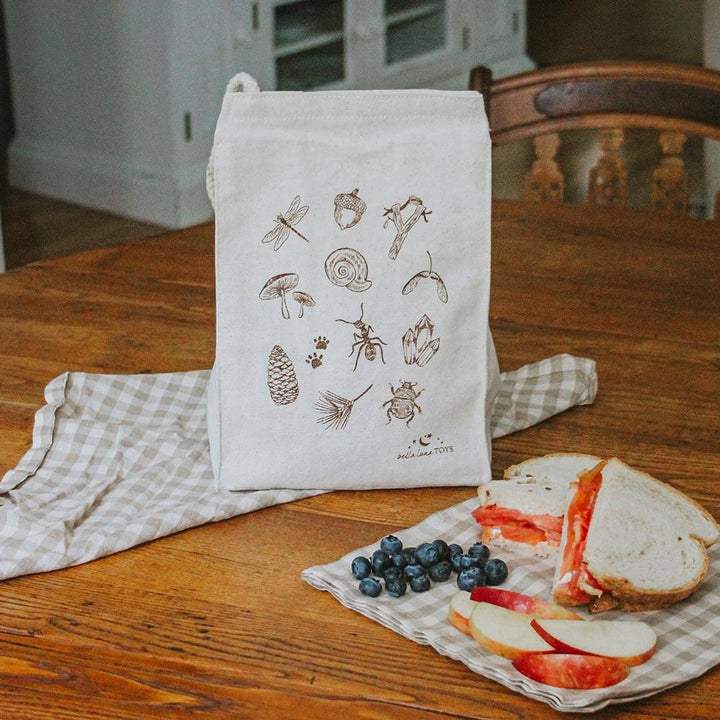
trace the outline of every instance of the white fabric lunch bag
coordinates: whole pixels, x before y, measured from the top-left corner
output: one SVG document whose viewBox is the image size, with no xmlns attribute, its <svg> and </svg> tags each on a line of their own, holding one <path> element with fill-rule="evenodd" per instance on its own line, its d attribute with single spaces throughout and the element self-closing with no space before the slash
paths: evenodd
<svg viewBox="0 0 720 720">
<path fill-rule="evenodd" d="M 229 83 L 217 125 L 207 184 L 216 212 L 216 357 L 208 398 L 209 439 L 218 487 L 233 490 L 281 488 L 353 489 L 477 484 L 490 478 L 490 440 L 488 423 L 498 379 L 497 361 L 489 332 L 491 169 L 489 132 L 481 95 L 474 92 L 425 91 L 260 92 L 251 77 L 241 74 Z"/>
</svg>

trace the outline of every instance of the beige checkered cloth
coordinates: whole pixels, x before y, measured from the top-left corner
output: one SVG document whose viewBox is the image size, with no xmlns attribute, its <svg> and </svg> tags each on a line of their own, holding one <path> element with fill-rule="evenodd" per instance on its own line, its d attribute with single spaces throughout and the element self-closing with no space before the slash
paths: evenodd
<svg viewBox="0 0 720 720">
<path fill-rule="evenodd" d="M 630 676 L 616 686 L 588 691 L 560 689 L 530 680 L 515 670 L 510 661 L 485 651 L 475 640 L 455 629 L 447 620 L 449 600 L 458 589 L 454 577 L 444 583 L 434 583 L 428 592 L 417 594 L 410 591 L 400 598 L 393 598 L 383 593 L 375 600 L 361 595 L 350 570 L 351 560 L 358 555 L 369 556 L 379 545 L 379 540 L 371 545 L 355 550 L 331 564 L 309 568 L 301 576 L 315 588 L 330 592 L 344 605 L 380 623 L 415 642 L 430 645 L 437 651 L 463 663 L 476 672 L 525 695 L 547 703 L 557 710 L 572 712 L 592 712 L 611 704 L 633 701 L 655 694 L 699 676 L 720 662 L 720 614 L 716 611 L 720 605 L 720 543 L 711 548 L 709 572 L 699 589 L 690 598 L 668 610 L 633 614 L 632 619 L 643 620 L 652 626 L 658 636 L 658 646 L 650 661 L 630 669 Z M 449 543 L 456 542 L 466 548 L 478 539 L 478 526 L 469 513 L 478 506 L 477 496 L 432 515 L 417 525 L 394 533 L 407 547 L 440 538 Z M 511 570 L 503 588 L 549 600 L 554 570 L 554 559 L 522 556 L 506 552 L 495 556 L 504 558 Z M 602 619 L 622 618 L 622 612 L 603 613 Z"/>
<path fill-rule="evenodd" d="M 315 490 L 275 490 L 232 492 L 217 489 L 211 468 L 206 426 L 205 408 L 209 371 L 183 373 L 127 376 L 66 373 L 49 382 L 45 392 L 47 404 L 36 413 L 32 447 L 15 468 L 6 473 L 0 483 L 0 579 L 80 564 L 177 531 L 319 493 Z M 501 376 L 501 388 L 493 423 L 495 437 L 519 430 L 575 405 L 592 403 L 597 384 L 594 362 L 567 355 L 559 355 Z"/>
</svg>

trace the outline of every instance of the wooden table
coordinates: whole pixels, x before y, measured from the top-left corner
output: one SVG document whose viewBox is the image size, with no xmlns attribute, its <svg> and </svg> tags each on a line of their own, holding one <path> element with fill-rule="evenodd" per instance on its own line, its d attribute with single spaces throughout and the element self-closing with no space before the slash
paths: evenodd
<svg viewBox="0 0 720 720">
<path fill-rule="evenodd" d="M 304 567 L 328 561 L 472 495 L 474 488 L 332 493 L 198 528 L 76 568 L 11 580 L 0 585 L 0 718 L 113 718 L 185 717 L 270 718 L 489 718 L 546 717 L 553 712 L 546 706 L 513 693 L 341 606 L 328 594 L 313 590 L 298 577 Z M 503 370 L 564 351 L 596 359 L 600 390 L 594 406 L 577 408 L 532 429 L 494 442 L 494 472 L 533 454 L 571 450 L 619 457 L 674 483 L 720 516 L 720 406 L 718 392 L 720 369 L 720 225 L 630 211 L 609 213 L 578 208 L 530 208 L 520 203 L 495 203 L 491 322 Z M 43 385 L 65 370 L 123 373 L 178 371 L 210 367 L 214 348 L 213 236 L 210 224 L 128 245 L 31 265 L 0 277 L 0 467 L 12 467 L 29 445 L 34 410 L 43 403 Z M 649 699 L 598 713 L 600 717 L 720 718 L 720 672 L 714 669 L 699 679 Z"/>
</svg>

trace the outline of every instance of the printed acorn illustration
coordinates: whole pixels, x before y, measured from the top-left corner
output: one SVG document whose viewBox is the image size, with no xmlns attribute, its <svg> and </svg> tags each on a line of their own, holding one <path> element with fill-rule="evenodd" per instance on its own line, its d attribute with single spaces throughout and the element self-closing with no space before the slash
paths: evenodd
<svg viewBox="0 0 720 720">
<path fill-rule="evenodd" d="M 403 336 L 402 340 L 404 360 L 406 364 L 411 365 L 415 364 L 419 367 L 425 366 L 439 350 L 440 344 L 440 338 L 433 339 L 434 325 L 428 316 L 425 313 L 418 321 L 414 328 L 409 328 Z"/>
<path fill-rule="evenodd" d="M 429 251 L 426 251 L 429 259 L 429 268 L 415 274 L 402 288 L 402 294 L 407 295 L 414 290 L 422 279 L 430 279 L 435 281 L 436 285 L 436 290 L 438 298 L 444 303 L 448 303 L 448 294 L 447 289 L 442 279 L 437 272 L 433 271 L 432 257 Z"/>
<path fill-rule="evenodd" d="M 341 230 L 348 229 L 356 225 L 361 219 L 366 209 L 366 204 L 358 195 L 360 189 L 356 188 L 350 193 L 341 193 L 336 196 L 334 200 L 335 207 L 334 216 L 335 221 Z"/>
<path fill-rule="evenodd" d="M 275 345 L 272 349 L 268 358 L 267 377 L 267 383 L 272 401 L 277 405 L 287 405 L 297 400 L 299 393 L 298 382 L 292 362 L 281 346 Z"/>
</svg>

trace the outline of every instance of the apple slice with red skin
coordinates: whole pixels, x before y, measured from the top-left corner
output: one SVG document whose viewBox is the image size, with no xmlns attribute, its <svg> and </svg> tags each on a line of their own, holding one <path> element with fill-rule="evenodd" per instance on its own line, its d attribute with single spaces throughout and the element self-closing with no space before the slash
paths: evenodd
<svg viewBox="0 0 720 720">
<path fill-rule="evenodd" d="M 533 616 L 488 603 L 481 602 L 475 604 L 470 617 L 469 626 L 472 637 L 483 647 L 491 652 L 513 660 L 518 659 L 529 654 L 553 652 L 554 648 L 541 637 L 532 626 Z"/>
<path fill-rule="evenodd" d="M 490 587 L 475 587 L 470 596 L 471 600 L 478 602 L 485 602 L 539 618 L 548 618 L 572 620 L 584 620 L 581 616 L 567 609 L 553 603 L 531 596 L 507 590 Z"/>
<path fill-rule="evenodd" d="M 615 658 L 590 655 L 553 653 L 549 654 L 530 654 L 513 661 L 513 665 L 520 673 L 533 680 L 555 687 L 573 689 L 592 689 L 612 686 L 624 680 L 629 675 L 629 669 L 626 664 Z"/>
<path fill-rule="evenodd" d="M 469 618 L 476 603 L 470 600 L 470 592 L 464 591 L 459 591 L 453 595 L 450 601 L 448 615 L 448 620 L 455 628 L 470 636 Z"/>
<path fill-rule="evenodd" d="M 639 665 L 647 661 L 654 653 L 657 641 L 657 636 L 650 626 L 641 621 L 591 621 L 580 624 L 573 621 L 537 618 L 532 621 L 532 626 L 542 638 L 560 652 L 608 657 L 618 660 L 629 666 Z"/>
</svg>

